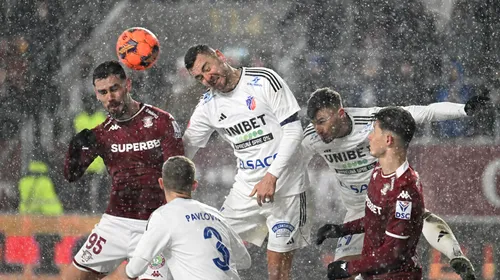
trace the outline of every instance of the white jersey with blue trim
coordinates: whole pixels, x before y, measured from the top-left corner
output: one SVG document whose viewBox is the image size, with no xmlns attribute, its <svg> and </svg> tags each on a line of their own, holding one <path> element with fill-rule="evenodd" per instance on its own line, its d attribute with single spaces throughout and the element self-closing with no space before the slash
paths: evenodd
<svg viewBox="0 0 500 280">
<path fill-rule="evenodd" d="M 212 132 L 217 131 L 233 148 L 237 161 L 237 171 L 234 187 L 244 194 L 250 194 L 254 187 L 264 176 L 277 155 L 283 133 L 282 125 L 292 116 L 300 111 L 300 107 L 293 94 L 282 78 L 271 69 L 263 68 L 242 68 L 241 79 L 233 91 L 226 93 L 210 91 L 206 93 L 194 111 L 184 135 L 183 140 L 185 147 L 205 147 Z M 292 160 L 277 180 L 276 196 L 287 196 L 302 193 L 305 189 L 304 184 L 305 170 L 303 161 Z M 296 158 L 301 158 L 302 149 L 299 144 Z M 185 153 L 190 156 L 190 152 Z"/>
<path fill-rule="evenodd" d="M 174 279 L 214 279 L 240 280 L 237 269 L 245 269 L 250 267 L 251 263 L 250 255 L 238 234 L 230 227 L 219 211 L 212 207 L 192 199 L 176 198 L 154 211 L 149 219 L 147 228 L 137 246 L 129 263 L 130 267 L 137 267 L 137 263 L 142 264 L 144 260 L 149 262 L 155 256 L 162 254 Z"/>
<path fill-rule="evenodd" d="M 314 154 L 320 155 L 325 161 L 338 180 L 337 185 L 340 189 L 341 198 L 345 207 L 349 211 L 364 211 L 364 205 L 371 174 L 378 160 L 370 154 L 368 136 L 373 129 L 373 124 L 372 119 L 374 114 L 384 108 L 381 107 L 373 107 L 369 108 L 344 108 L 351 122 L 352 126 L 351 132 L 347 135 L 343 137 L 334 139 L 331 143 L 324 143 L 315 130 L 312 124 L 308 125 L 304 132 L 304 138 L 302 142 L 302 146 L 306 157 L 306 163 L 310 161 Z M 434 121 L 439 121 L 458 118 L 466 116 L 463 104 L 444 102 L 440 103 L 434 103 L 427 106 L 408 106 L 402 108 L 410 112 L 414 118 L 417 124 Z"/>
</svg>

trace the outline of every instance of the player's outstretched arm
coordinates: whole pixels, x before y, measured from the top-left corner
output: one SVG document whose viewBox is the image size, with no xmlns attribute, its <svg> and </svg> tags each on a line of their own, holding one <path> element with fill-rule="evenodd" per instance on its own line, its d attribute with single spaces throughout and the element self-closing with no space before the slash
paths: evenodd
<svg viewBox="0 0 500 280">
<path fill-rule="evenodd" d="M 93 161 L 97 156 L 97 142 L 95 134 L 92 130 L 87 129 L 83 129 L 71 139 L 68 150 L 65 160 L 64 177 L 70 182 L 76 181 L 78 179 L 82 176 L 87 168 Z"/>
<path fill-rule="evenodd" d="M 481 96 L 473 96 L 465 104 L 461 104 L 448 102 L 441 102 L 435 103 L 425 106 L 412 106 L 402 107 L 411 113 L 417 123 L 423 123 L 437 121 L 442 121 L 460 118 L 468 116 L 475 116 L 479 112 L 486 110 L 492 105 L 489 97 Z"/>
<path fill-rule="evenodd" d="M 346 235 L 364 233 L 364 218 L 360 218 L 341 225 L 333 224 L 326 224 L 319 228 L 316 235 L 316 245 L 320 245 L 328 238 L 338 238 Z"/>
</svg>

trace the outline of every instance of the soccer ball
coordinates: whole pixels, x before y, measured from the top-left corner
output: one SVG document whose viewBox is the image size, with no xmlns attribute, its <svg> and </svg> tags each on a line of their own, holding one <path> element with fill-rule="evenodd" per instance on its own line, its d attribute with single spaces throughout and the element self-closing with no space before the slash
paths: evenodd
<svg viewBox="0 0 500 280">
<path fill-rule="evenodd" d="M 116 45 L 116 49 L 119 60 L 128 67 L 135 70 L 144 70 L 153 66 L 159 56 L 160 48 L 159 42 L 156 36 L 150 31 L 141 27 L 133 27 L 124 31 L 119 37 Z"/>
</svg>

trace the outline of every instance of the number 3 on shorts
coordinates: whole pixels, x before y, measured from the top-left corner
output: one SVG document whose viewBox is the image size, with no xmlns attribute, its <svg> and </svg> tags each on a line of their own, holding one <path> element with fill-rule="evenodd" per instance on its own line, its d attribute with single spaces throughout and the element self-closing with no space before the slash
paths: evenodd
<svg viewBox="0 0 500 280">
<path fill-rule="evenodd" d="M 211 227 L 206 227 L 204 230 L 204 238 L 206 239 L 210 239 L 213 235 L 218 240 L 216 244 L 216 247 L 218 251 L 222 254 L 223 259 L 218 258 L 214 258 L 213 261 L 216 266 L 222 270 L 225 271 L 229 270 L 230 257 L 230 253 L 226 246 L 222 243 L 222 239 L 221 236 L 217 230 Z"/>
</svg>

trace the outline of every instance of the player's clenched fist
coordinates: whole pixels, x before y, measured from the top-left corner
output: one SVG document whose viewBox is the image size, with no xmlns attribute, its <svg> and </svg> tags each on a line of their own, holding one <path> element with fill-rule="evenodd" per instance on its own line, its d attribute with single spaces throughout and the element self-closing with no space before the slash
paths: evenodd
<svg viewBox="0 0 500 280">
<path fill-rule="evenodd" d="M 84 129 L 81 131 L 72 138 L 71 143 L 72 146 L 77 149 L 81 149 L 82 147 L 86 147 L 88 148 L 93 146 L 96 145 L 97 140 L 95 135 L 93 131 L 88 129 Z"/>
<path fill-rule="evenodd" d="M 492 104 L 490 98 L 486 96 L 472 96 L 466 103 L 464 109 L 467 115 L 469 116 L 473 116 L 477 114 L 478 112 L 482 111 L 487 110 L 487 108 L 492 106 Z"/>
<path fill-rule="evenodd" d="M 351 276 L 348 272 L 348 262 L 347 262 L 340 260 L 341 261 L 336 261 L 329 264 L 328 267 L 328 279 L 330 280 L 347 278 Z"/>
<path fill-rule="evenodd" d="M 318 245 L 322 244 L 325 239 L 330 238 L 338 238 L 343 236 L 342 231 L 340 225 L 332 224 L 326 224 L 319 228 L 317 233 L 316 244 Z"/>
</svg>

